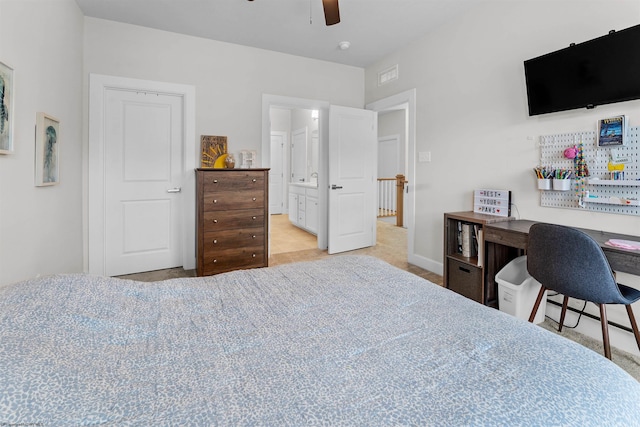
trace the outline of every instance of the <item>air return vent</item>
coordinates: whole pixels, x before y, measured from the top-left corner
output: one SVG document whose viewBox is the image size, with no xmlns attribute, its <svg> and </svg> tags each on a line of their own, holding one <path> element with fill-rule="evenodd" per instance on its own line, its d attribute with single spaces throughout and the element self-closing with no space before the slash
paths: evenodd
<svg viewBox="0 0 640 427">
<path fill-rule="evenodd" d="M 386 84 L 390 82 L 398 79 L 398 66 L 397 64 L 393 66 L 379 72 L 378 75 L 378 86 Z"/>
</svg>

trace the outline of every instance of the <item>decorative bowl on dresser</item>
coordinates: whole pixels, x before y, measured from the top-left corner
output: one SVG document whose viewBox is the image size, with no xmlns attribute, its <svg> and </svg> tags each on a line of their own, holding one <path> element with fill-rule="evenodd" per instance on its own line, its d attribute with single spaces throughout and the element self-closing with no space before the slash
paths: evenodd
<svg viewBox="0 0 640 427">
<path fill-rule="evenodd" d="M 197 232 L 197 276 L 205 276 L 240 269 L 268 266 L 268 169 L 204 169 L 200 168 L 196 170 Z"/>
</svg>

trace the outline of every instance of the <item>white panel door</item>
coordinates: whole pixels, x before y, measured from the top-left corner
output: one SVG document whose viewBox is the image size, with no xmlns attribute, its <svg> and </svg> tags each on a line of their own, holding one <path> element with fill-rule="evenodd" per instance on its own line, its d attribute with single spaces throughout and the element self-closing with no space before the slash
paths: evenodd
<svg viewBox="0 0 640 427">
<path fill-rule="evenodd" d="M 117 275 L 182 266 L 180 199 L 183 170 L 183 129 L 182 98 L 177 96 L 109 89 L 106 94 L 105 125 L 105 274 Z"/>
<path fill-rule="evenodd" d="M 269 192 L 270 214 L 279 214 L 283 213 L 284 203 L 284 150 L 287 140 L 287 133 L 274 131 L 271 134 L 271 143 L 269 181 Z"/>
<path fill-rule="evenodd" d="M 328 250 L 329 254 L 337 253 L 375 245 L 376 207 L 377 125 L 377 112 L 337 106 L 330 106 L 329 139 L 329 235 Z"/>
</svg>

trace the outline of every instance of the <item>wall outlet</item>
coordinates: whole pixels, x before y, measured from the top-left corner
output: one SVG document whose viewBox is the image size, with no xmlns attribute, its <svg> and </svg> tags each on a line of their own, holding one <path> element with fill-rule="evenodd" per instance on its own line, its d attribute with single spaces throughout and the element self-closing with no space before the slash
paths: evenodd
<svg viewBox="0 0 640 427">
<path fill-rule="evenodd" d="M 425 152 L 419 152 L 418 155 L 418 161 L 421 162 L 431 162 L 431 152 L 429 151 Z"/>
</svg>

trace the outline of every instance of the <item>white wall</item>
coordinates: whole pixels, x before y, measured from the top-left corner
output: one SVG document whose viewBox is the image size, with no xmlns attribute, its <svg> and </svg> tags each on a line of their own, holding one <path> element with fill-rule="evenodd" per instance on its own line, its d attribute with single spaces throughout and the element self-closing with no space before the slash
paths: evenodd
<svg viewBox="0 0 640 427">
<path fill-rule="evenodd" d="M 522 0 L 490 2 L 449 23 L 367 69 L 365 75 L 366 102 L 371 102 L 413 88 L 417 88 L 417 122 L 416 151 L 432 151 L 432 163 L 416 163 L 416 206 L 415 249 L 418 256 L 441 264 L 443 256 L 443 212 L 472 210 L 472 191 L 478 188 L 510 189 L 518 209 L 514 213 L 522 218 L 630 234 L 640 235 L 640 217 L 541 207 L 532 169 L 539 160 L 538 139 L 540 135 L 568 132 L 595 130 L 596 119 L 617 114 L 627 114 L 632 126 L 640 126 L 640 101 L 635 101 L 533 117 L 528 117 L 523 61 L 567 46 L 607 34 L 610 29 L 619 30 L 638 24 L 640 4 L 637 0 L 559 1 Z M 377 72 L 399 63 L 399 79 L 382 87 L 376 86 Z M 626 324 L 624 310 L 615 310 L 609 319 Z M 622 277 L 631 284 L 640 282 L 634 277 Z"/>
<path fill-rule="evenodd" d="M 398 136 L 400 145 L 399 150 L 399 168 L 392 174 L 385 174 L 389 176 L 381 176 L 379 170 L 378 178 L 385 178 L 394 177 L 398 174 L 407 174 L 405 161 L 407 140 L 406 142 L 406 110 L 403 109 L 378 113 L 378 138 Z M 384 159 L 379 156 L 378 162 L 384 162 Z"/>
<path fill-rule="evenodd" d="M 0 60 L 13 68 L 15 85 L 14 144 L 15 153 L 0 156 L 0 286 L 40 274 L 75 272 L 82 271 L 82 86 L 82 56 L 83 16 L 74 0 L 0 0 Z M 59 185 L 47 187 L 34 187 L 35 126 L 36 114 L 39 110 L 60 119 L 59 154 Z"/>
<path fill-rule="evenodd" d="M 258 165 L 262 165 L 262 108 L 263 94 L 323 101 L 338 105 L 363 108 L 364 104 L 364 69 L 269 51 L 92 18 L 85 18 L 84 73 L 86 88 L 88 75 L 93 73 L 192 85 L 196 88 L 196 136 L 199 140 L 200 134 L 228 136 L 228 150 L 237 156 L 241 149 L 257 150 Z"/>
<path fill-rule="evenodd" d="M 228 150 L 236 154 L 242 149 L 257 149 L 259 165 L 261 161 L 262 93 L 327 101 L 334 104 L 357 107 L 364 106 L 364 69 L 258 49 L 92 18 L 85 18 L 85 73 L 95 73 L 194 85 L 196 89 L 196 135 L 228 135 Z"/>
<path fill-rule="evenodd" d="M 291 109 L 280 108 L 272 107 L 270 111 L 271 131 L 278 131 L 290 133 L 291 131 Z"/>
</svg>

